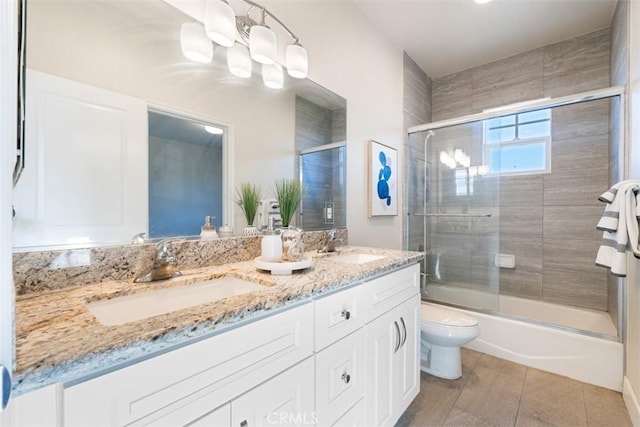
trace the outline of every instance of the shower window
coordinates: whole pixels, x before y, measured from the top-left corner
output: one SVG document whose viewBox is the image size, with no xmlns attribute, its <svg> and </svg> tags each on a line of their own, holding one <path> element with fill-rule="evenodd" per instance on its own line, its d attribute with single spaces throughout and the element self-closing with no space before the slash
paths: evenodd
<svg viewBox="0 0 640 427">
<path fill-rule="evenodd" d="M 513 175 L 520 174 L 545 173 L 550 172 L 551 144 L 551 113 L 549 109 L 534 111 L 494 118 L 484 121 L 484 163 L 489 166 L 489 174 Z"/>
</svg>

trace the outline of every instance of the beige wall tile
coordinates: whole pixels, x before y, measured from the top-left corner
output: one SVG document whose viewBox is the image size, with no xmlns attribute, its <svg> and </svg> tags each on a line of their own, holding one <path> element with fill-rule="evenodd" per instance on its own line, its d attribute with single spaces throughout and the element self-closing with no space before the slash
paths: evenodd
<svg viewBox="0 0 640 427">
<path fill-rule="evenodd" d="M 590 272 L 581 272 L 561 270 L 547 268 L 543 270 L 543 300 L 549 302 L 560 304 L 564 304 L 605 311 L 607 308 L 607 294 L 606 277 L 607 271 L 603 268 Z"/>
<path fill-rule="evenodd" d="M 543 97 L 543 49 L 536 49 L 480 66 L 473 69 L 473 113 L 481 112 L 485 109 L 533 99 L 537 99 Z"/>
<path fill-rule="evenodd" d="M 544 95 L 555 97 L 601 88 L 608 87 L 609 83 L 609 44 L 610 38 L 609 29 L 603 29 L 544 47 Z"/>
</svg>

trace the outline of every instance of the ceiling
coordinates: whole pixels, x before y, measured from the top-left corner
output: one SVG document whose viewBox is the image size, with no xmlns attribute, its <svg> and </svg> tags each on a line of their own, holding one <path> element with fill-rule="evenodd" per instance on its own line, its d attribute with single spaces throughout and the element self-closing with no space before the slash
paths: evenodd
<svg viewBox="0 0 640 427">
<path fill-rule="evenodd" d="M 400 47 L 433 79 L 440 77 L 579 35 L 610 26 L 617 0 L 496 0 L 480 5 L 471 0 L 353 0 L 369 19 L 386 34 L 396 45 Z"/>
</svg>

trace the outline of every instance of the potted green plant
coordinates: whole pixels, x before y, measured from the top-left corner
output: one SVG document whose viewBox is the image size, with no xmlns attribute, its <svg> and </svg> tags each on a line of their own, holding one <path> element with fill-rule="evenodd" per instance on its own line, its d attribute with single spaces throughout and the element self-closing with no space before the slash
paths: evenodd
<svg viewBox="0 0 640 427">
<path fill-rule="evenodd" d="M 276 196 L 279 206 L 282 225 L 281 236 L 283 243 L 283 261 L 301 261 L 303 254 L 303 247 L 301 237 L 301 230 L 291 227 L 291 222 L 296 211 L 302 202 L 303 192 L 303 188 L 299 181 L 291 179 L 282 179 L 276 182 Z"/>
<path fill-rule="evenodd" d="M 245 227 L 243 234 L 246 235 L 256 235 L 260 234 L 257 228 L 253 224 L 260 202 L 262 194 L 260 187 L 254 184 L 248 183 L 242 183 L 237 191 L 238 197 L 236 202 L 242 211 L 247 222 L 247 227 Z"/>
<path fill-rule="evenodd" d="M 283 227 L 289 227 L 295 212 L 302 202 L 303 190 L 302 186 L 299 181 L 292 179 L 282 179 L 276 182 L 276 196 L 279 206 L 282 224 Z"/>
</svg>

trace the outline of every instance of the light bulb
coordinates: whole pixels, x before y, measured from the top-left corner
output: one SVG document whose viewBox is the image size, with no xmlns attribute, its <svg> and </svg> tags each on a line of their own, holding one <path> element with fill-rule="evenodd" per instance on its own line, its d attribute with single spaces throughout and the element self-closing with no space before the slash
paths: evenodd
<svg viewBox="0 0 640 427">
<path fill-rule="evenodd" d="M 277 45 L 275 33 L 267 27 L 262 25 L 255 25 L 250 28 L 249 47 L 251 58 L 260 63 L 269 65 L 275 63 L 277 52 Z"/>
<path fill-rule="evenodd" d="M 283 72 L 282 67 L 279 63 L 275 63 L 270 65 L 264 65 L 263 63 L 262 70 L 263 82 L 267 87 L 275 89 L 279 89 L 283 87 Z"/>
<path fill-rule="evenodd" d="M 204 20 L 206 32 L 207 36 L 216 43 L 225 47 L 230 47 L 234 44 L 236 31 L 235 24 L 236 24 L 234 11 L 225 0 L 206 0 Z"/>
<path fill-rule="evenodd" d="M 296 43 L 287 46 L 286 53 L 286 65 L 288 74 L 295 78 L 306 78 L 308 73 L 308 58 L 306 49 L 300 45 Z"/>
<path fill-rule="evenodd" d="M 229 71 L 236 76 L 243 78 L 247 78 L 251 76 L 252 72 L 252 62 L 246 47 L 241 44 L 237 43 L 227 49 L 227 63 Z"/>
<path fill-rule="evenodd" d="M 185 23 L 181 25 L 180 39 L 181 49 L 185 57 L 196 62 L 203 63 L 209 63 L 212 61 L 214 49 L 211 40 L 208 38 L 202 25 L 198 23 Z"/>
</svg>

